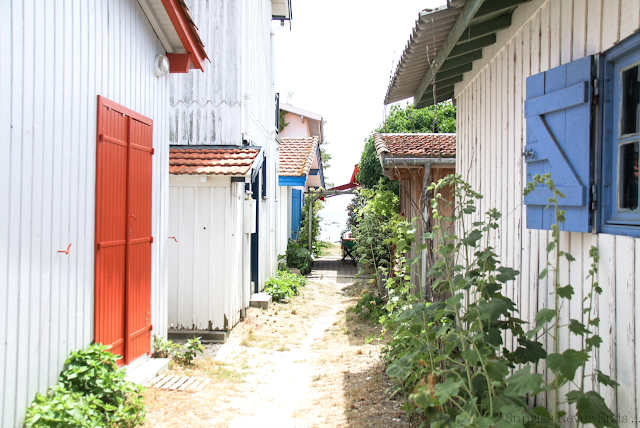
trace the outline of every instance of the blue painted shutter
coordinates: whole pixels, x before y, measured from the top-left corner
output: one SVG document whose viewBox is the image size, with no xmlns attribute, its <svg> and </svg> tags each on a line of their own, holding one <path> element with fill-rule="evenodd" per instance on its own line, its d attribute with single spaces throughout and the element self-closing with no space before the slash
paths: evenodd
<svg viewBox="0 0 640 428">
<path fill-rule="evenodd" d="M 298 240 L 299 229 L 301 222 L 301 207 L 302 209 L 301 200 L 301 190 L 297 189 L 292 189 L 292 196 L 291 235 L 291 239 Z"/>
<path fill-rule="evenodd" d="M 593 97 L 592 83 L 593 57 L 590 56 L 527 78 L 526 85 L 525 117 L 527 122 L 525 153 L 526 173 L 527 182 L 531 181 L 536 174 L 544 174 L 550 172 L 555 185 L 567 197 L 560 200 L 560 209 L 565 210 L 566 222 L 559 228 L 564 231 L 589 232 L 591 228 L 588 190 L 591 183 L 591 125 Z M 552 194 L 546 186 L 539 187 L 524 198 L 528 228 L 549 230 L 555 221 L 553 208 L 545 209 Z"/>
</svg>

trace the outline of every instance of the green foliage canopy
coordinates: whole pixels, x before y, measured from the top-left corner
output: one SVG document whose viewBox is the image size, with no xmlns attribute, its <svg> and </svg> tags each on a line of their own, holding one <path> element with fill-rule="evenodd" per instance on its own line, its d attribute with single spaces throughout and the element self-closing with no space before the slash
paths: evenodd
<svg viewBox="0 0 640 428">
<path fill-rule="evenodd" d="M 377 154 L 373 137 L 373 132 L 388 133 L 428 133 L 432 132 L 456 133 L 456 109 L 449 100 L 436 105 L 416 110 L 410 103 L 404 108 L 398 105 L 392 106 L 389 114 L 382 125 L 375 129 L 366 139 L 359 166 L 358 180 L 365 188 L 373 188 L 382 178 L 389 187 L 398 193 L 398 182 L 392 182 L 382 175 L 382 169 Z"/>
</svg>

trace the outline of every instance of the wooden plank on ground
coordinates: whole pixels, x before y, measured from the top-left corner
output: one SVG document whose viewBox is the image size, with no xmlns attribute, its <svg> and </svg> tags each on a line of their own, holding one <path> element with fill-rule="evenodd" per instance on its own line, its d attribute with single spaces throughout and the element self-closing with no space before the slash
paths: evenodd
<svg viewBox="0 0 640 428">
<path fill-rule="evenodd" d="M 179 376 L 175 376 L 175 378 L 168 382 L 164 384 L 161 388 L 162 389 L 169 389 L 172 385 L 180 380 L 180 378 Z"/>
<path fill-rule="evenodd" d="M 198 392 L 202 390 L 211 380 L 210 378 L 206 378 L 195 388 L 195 392 Z"/>
<path fill-rule="evenodd" d="M 192 377 L 193 378 L 189 378 L 189 380 L 183 384 L 177 389 L 180 391 L 184 391 L 188 389 L 197 379 Z"/>
<path fill-rule="evenodd" d="M 161 387 L 168 382 L 169 382 L 175 377 L 171 375 L 165 377 L 152 386 L 155 388 L 159 388 Z"/>
<path fill-rule="evenodd" d="M 150 384 L 148 385 L 153 386 L 165 377 L 165 375 L 159 375 L 157 376 L 148 383 Z"/>
<path fill-rule="evenodd" d="M 186 382 L 191 378 L 188 377 L 182 377 L 169 388 L 171 390 L 175 390 Z"/>
</svg>

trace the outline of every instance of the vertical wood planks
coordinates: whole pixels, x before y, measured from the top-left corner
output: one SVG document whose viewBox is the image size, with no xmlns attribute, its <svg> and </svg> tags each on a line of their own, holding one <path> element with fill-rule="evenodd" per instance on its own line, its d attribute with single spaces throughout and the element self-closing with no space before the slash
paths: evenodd
<svg viewBox="0 0 640 428">
<path fill-rule="evenodd" d="M 601 52 L 602 23 L 602 18 L 603 0 L 587 0 L 587 11 L 586 34 L 586 55 L 592 55 Z M 610 23 L 606 24 L 610 26 Z"/>
<path fill-rule="evenodd" d="M 608 49 L 620 40 L 619 37 L 620 15 L 620 0 L 604 0 L 602 11 L 602 41 L 601 50 L 603 51 Z"/>
<path fill-rule="evenodd" d="M 620 7 L 620 22 L 619 35 L 620 41 L 634 33 L 640 26 L 640 2 L 633 0 L 621 0 Z"/>
<path fill-rule="evenodd" d="M 628 417 L 630 421 L 636 421 L 636 379 L 635 345 L 635 287 L 636 247 L 634 238 L 620 236 L 616 237 L 615 248 L 616 255 L 615 262 L 615 311 L 616 351 L 615 355 L 616 379 L 619 385 L 616 389 L 617 412 Z"/>
<path fill-rule="evenodd" d="M 599 266 L 599 284 L 603 291 L 598 298 L 598 313 L 600 320 L 598 332 L 603 341 L 598 351 L 598 369 L 615 380 L 616 375 L 615 364 L 616 334 L 615 325 L 615 318 L 616 314 L 615 307 L 615 264 L 616 256 L 615 249 L 616 237 L 611 235 L 601 234 L 599 238 L 600 261 Z M 616 412 L 615 400 L 615 395 L 611 389 L 605 386 L 600 386 L 599 391 L 605 402 L 609 403 L 611 408 L 614 413 Z"/>
<path fill-rule="evenodd" d="M 43 392 L 55 381 L 70 350 L 88 345 L 93 340 L 94 284 L 94 235 L 96 158 L 96 95 L 106 95 L 123 104 L 131 102 L 144 114 L 161 122 L 166 103 L 164 87 L 167 79 L 159 79 L 137 65 L 130 67 L 129 60 L 142 56 L 149 66 L 157 53 L 164 53 L 151 26 L 135 1 L 43 2 L 2 1 L 0 12 L 0 95 L 4 101 L 0 111 L 0 128 L 5 132 L 7 145 L 0 176 L 6 184 L 0 191 L 0 311 L 3 321 L 0 330 L 0 342 L 6 344 L 0 355 L 0 426 L 21 426 L 25 407 L 32 401 L 36 391 Z M 166 141 L 166 132 L 154 133 L 159 146 L 157 152 L 162 156 Z M 128 40 L 116 47 L 111 42 L 123 30 Z M 115 74 L 125 87 L 120 96 L 115 93 Z M 161 172 L 153 176 L 154 191 L 160 191 Z M 157 205 L 154 209 L 154 222 L 162 220 Z M 72 243 L 70 254 L 57 253 Z M 161 288 L 163 278 L 154 278 L 154 284 Z"/>
</svg>

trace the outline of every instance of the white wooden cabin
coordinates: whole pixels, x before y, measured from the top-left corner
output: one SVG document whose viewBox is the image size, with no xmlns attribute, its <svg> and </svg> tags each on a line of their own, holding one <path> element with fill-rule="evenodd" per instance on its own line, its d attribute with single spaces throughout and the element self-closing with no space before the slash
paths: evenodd
<svg viewBox="0 0 640 428">
<path fill-rule="evenodd" d="M 258 150 L 260 154 L 249 167 L 249 171 L 223 171 L 224 167 L 210 159 L 200 159 L 199 166 L 210 167 L 184 175 L 170 171 L 169 228 L 174 239 L 169 272 L 169 328 L 228 331 L 240 320 L 252 294 L 262 290 L 266 279 L 275 273 L 277 261 L 276 241 L 277 219 L 277 143 L 276 96 L 274 89 L 273 45 L 277 26 L 272 24 L 272 19 L 282 19 L 279 11 L 275 16 L 271 0 L 224 0 L 213 2 L 206 0 L 186 0 L 192 15 L 197 22 L 201 37 L 213 63 L 200 75 L 172 75 L 169 86 L 170 115 L 169 136 L 172 152 L 182 149 L 202 150 L 230 154 L 236 150 Z"/>
<path fill-rule="evenodd" d="M 279 149 L 279 175 L 278 179 L 279 209 L 278 254 L 285 254 L 289 239 L 297 240 L 300 227 L 304 200 L 304 193 L 310 188 L 325 187 L 324 174 L 320 149 L 323 139 L 323 119 L 321 115 L 293 106 L 281 104 L 279 109 L 285 112 L 283 118 L 286 125 L 279 133 L 280 140 Z M 314 146 L 312 137 L 316 137 Z"/>
<path fill-rule="evenodd" d="M 453 97 L 458 109 L 456 170 L 483 195 L 478 214 L 496 206 L 504 215 L 492 241 L 504 264 L 521 271 L 518 280 L 505 291 L 517 303 L 522 317 L 531 321 L 538 310 L 553 304 L 549 279 L 537 280 L 547 261 L 546 245 L 550 240 L 550 213 L 543 211 L 540 198 L 523 198 L 521 191 L 533 174 L 551 171 L 557 184 L 567 188 L 567 219 L 561 237 L 563 250 L 571 253 L 577 261 L 562 264 L 562 284 L 572 284 L 576 293 L 569 307 L 562 308 L 563 319 L 582 319 L 581 302 L 591 284 L 586 279 L 590 265 L 589 248 L 595 245 L 600 253 L 598 282 L 605 292 L 598 298 L 599 333 L 604 341 L 592 365 L 620 383 L 616 390 L 602 386 L 600 392 L 624 426 L 637 426 L 640 418 L 640 315 L 640 292 L 635 290 L 640 284 L 640 227 L 637 222 L 638 96 L 638 65 L 640 61 L 640 2 L 636 0 L 542 0 L 524 1 L 468 0 L 455 3 L 462 7 L 422 12 L 388 90 L 385 104 L 412 97 L 418 108 Z M 566 155 L 571 168 L 545 149 L 544 135 L 536 134 L 536 117 L 544 116 Z M 581 339 L 566 335 L 561 338 L 561 349 L 582 347 Z M 623 97 L 622 88 L 629 88 L 631 96 Z M 432 68 L 426 60 L 428 45 Z M 538 403 L 544 404 L 546 397 L 538 396 Z M 566 404 L 562 410 L 575 414 Z M 436 94 L 431 83 L 435 74 Z"/>
<path fill-rule="evenodd" d="M 26 408 L 39 393 L 56 383 L 68 354 L 95 341 L 111 346 L 113 351 L 123 355 L 130 369 L 149 357 L 152 334 L 167 335 L 167 232 L 169 133 L 169 73 L 182 63 L 182 72 L 203 68 L 205 54 L 201 46 L 185 43 L 184 35 L 197 39 L 195 27 L 173 24 L 176 16 L 184 21 L 188 11 L 172 0 L 166 8 L 161 0 L 110 0 L 73 2 L 7 0 L 0 3 L 0 129 L 3 153 L 0 160 L 0 301 L 0 427 L 22 427 Z M 132 323 L 124 324 L 124 309 L 136 308 L 140 329 L 132 332 Z M 122 292 L 134 284 L 143 294 L 122 299 Z M 127 261 L 136 264 L 125 277 L 123 266 Z M 140 161 L 136 164 L 127 164 L 127 154 Z M 139 180 L 126 182 L 127 173 Z"/>
</svg>

